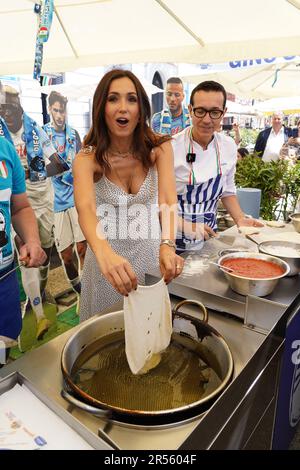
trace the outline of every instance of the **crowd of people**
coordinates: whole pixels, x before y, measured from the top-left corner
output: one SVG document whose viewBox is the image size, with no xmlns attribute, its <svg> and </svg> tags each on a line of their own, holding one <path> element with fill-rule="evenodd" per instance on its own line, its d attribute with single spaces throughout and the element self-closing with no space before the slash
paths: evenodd
<svg viewBox="0 0 300 470">
<path fill-rule="evenodd" d="M 188 250 L 199 250 L 207 239 L 216 235 L 217 228 L 216 215 L 219 200 L 238 226 L 261 226 L 261 221 L 245 216 L 238 202 L 234 178 L 237 159 L 247 156 L 247 149 L 237 148 L 240 143 L 239 127 L 235 125 L 235 139 L 222 132 L 222 121 L 226 113 L 227 92 L 220 83 L 213 81 L 202 82 L 193 89 L 187 106 L 182 81 L 177 77 L 168 78 L 165 91 L 166 107 L 151 117 L 151 108 L 148 97 L 141 83 L 131 71 L 115 68 L 103 75 L 93 98 L 92 125 L 82 143 L 78 132 L 67 123 L 67 99 L 55 90 L 47 97 L 50 121 L 41 128 L 22 108 L 18 91 L 9 86 L 1 86 L 0 95 L 0 225 L 0 295 L 2 307 L 0 317 L 0 340 L 18 338 L 22 325 L 17 278 L 14 269 L 14 249 L 18 255 L 24 289 L 38 321 L 38 338 L 51 326 L 43 313 L 43 298 L 48 276 L 51 253 L 54 243 L 71 286 L 80 298 L 79 314 L 82 321 L 114 305 L 145 281 L 145 273 L 159 267 L 166 284 L 182 273 L 185 259 L 179 255 Z M 271 127 L 259 133 L 254 151 L 265 161 L 278 158 L 283 145 L 292 145 L 299 148 L 300 139 L 283 126 L 282 115 L 274 113 Z"/>
</svg>

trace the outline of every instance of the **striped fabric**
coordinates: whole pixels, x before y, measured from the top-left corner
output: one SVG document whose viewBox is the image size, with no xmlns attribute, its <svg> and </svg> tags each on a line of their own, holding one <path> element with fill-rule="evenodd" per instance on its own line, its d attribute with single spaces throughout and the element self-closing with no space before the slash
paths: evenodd
<svg viewBox="0 0 300 470">
<path fill-rule="evenodd" d="M 171 134 L 172 121 L 172 117 L 168 109 L 163 109 L 161 113 L 160 126 L 160 128 L 159 132 L 163 134 Z M 184 129 L 189 126 L 190 126 L 190 118 L 189 111 L 187 107 L 183 106 L 183 116 L 182 114 L 183 120 L 183 129 Z"/>
</svg>

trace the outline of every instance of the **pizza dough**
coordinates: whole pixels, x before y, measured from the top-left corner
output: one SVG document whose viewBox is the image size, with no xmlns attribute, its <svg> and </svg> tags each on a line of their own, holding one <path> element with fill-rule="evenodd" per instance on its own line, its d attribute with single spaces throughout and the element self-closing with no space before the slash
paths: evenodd
<svg viewBox="0 0 300 470">
<path fill-rule="evenodd" d="M 124 297 L 125 346 L 126 355 L 129 366 L 133 374 L 144 374 L 159 364 L 161 357 L 160 353 L 166 349 L 170 342 L 172 331 L 172 318 L 171 305 L 168 290 L 163 278 L 157 283 L 150 286 L 138 286 L 137 290 L 129 293 L 128 297 Z"/>
<path fill-rule="evenodd" d="M 275 221 L 271 220 L 273 221 L 266 221 L 266 225 L 270 227 L 279 228 L 285 227 L 285 223 L 281 221 Z"/>
<path fill-rule="evenodd" d="M 238 228 L 239 233 L 243 234 L 244 235 L 248 235 L 259 234 L 260 232 L 259 228 L 252 226 L 242 226 Z"/>
</svg>

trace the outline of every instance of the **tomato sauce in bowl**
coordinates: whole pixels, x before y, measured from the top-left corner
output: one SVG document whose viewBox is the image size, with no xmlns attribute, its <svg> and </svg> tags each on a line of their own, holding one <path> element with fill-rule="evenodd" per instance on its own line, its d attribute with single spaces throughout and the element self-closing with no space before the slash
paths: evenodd
<svg viewBox="0 0 300 470">
<path fill-rule="evenodd" d="M 239 258 L 237 257 L 224 260 L 221 265 L 225 267 L 233 270 L 229 274 L 235 275 L 251 279 L 266 279 L 275 278 L 284 274 L 284 269 L 280 266 L 272 262 L 261 259 L 251 258 Z"/>
</svg>

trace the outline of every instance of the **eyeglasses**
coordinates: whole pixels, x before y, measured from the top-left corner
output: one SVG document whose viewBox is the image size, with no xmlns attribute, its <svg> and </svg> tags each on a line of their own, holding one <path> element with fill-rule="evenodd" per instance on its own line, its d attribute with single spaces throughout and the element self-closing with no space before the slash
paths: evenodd
<svg viewBox="0 0 300 470">
<path fill-rule="evenodd" d="M 200 107 L 196 107 L 198 108 L 193 108 L 193 112 L 196 117 L 200 118 L 204 118 L 206 115 L 208 113 L 211 119 L 219 119 L 224 114 L 224 110 L 216 109 L 207 110 L 207 109 Z"/>
</svg>

